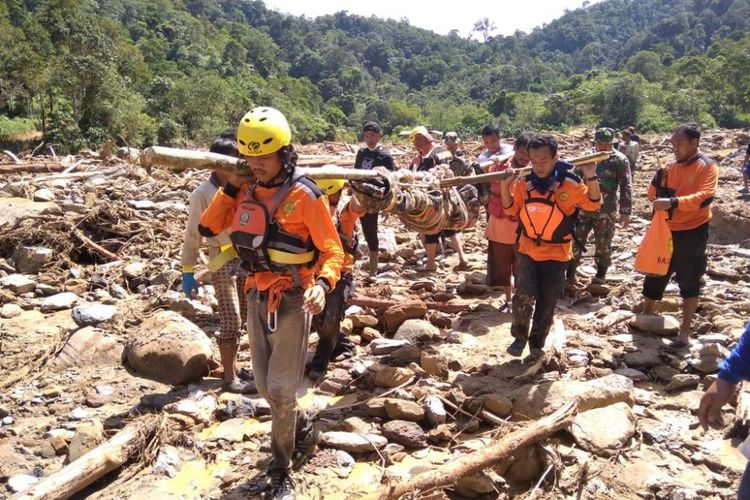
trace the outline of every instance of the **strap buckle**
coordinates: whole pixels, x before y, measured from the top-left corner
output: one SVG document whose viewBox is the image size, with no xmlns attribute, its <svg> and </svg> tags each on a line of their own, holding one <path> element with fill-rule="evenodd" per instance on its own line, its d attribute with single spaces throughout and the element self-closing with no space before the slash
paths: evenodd
<svg viewBox="0 0 750 500">
<path fill-rule="evenodd" d="M 275 312 L 268 312 L 267 315 L 267 326 L 270 332 L 272 333 L 276 332 L 277 327 L 278 311 L 273 311 Z"/>
</svg>

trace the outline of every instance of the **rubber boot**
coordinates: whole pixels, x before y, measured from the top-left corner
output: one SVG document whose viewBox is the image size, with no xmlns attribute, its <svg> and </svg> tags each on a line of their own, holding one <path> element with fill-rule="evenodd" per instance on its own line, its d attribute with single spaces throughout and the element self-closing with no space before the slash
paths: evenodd
<svg viewBox="0 0 750 500">
<path fill-rule="evenodd" d="M 592 280 L 592 283 L 604 284 L 605 282 L 606 274 L 608 269 L 605 267 L 601 266 L 597 266 L 597 271 L 595 276 Z"/>
<path fill-rule="evenodd" d="M 372 277 L 376 276 L 378 272 L 379 255 L 379 251 L 369 251 L 369 275 Z"/>
</svg>

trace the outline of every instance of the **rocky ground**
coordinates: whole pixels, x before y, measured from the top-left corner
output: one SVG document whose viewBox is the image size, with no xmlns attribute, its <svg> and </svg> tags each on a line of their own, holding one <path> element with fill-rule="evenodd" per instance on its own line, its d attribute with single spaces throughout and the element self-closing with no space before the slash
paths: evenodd
<svg viewBox="0 0 750 500">
<path fill-rule="evenodd" d="M 384 223 L 380 276 L 368 283 L 360 269 L 357 296 L 391 305 L 383 308 L 351 306 L 342 327 L 358 346 L 353 358 L 337 360 L 321 384 L 301 388 L 301 406 L 316 414 L 324 432 L 322 448 L 295 476 L 306 498 L 356 498 L 375 493 L 382 482 L 397 482 L 487 448 L 496 439 L 549 414 L 579 394 L 594 394 L 605 406 L 580 413 L 570 427 L 517 452 L 512 459 L 429 494 L 428 498 L 732 498 L 746 461 L 735 449 L 747 431 L 747 394 L 726 409 L 725 430 L 702 432 L 695 414 L 702 391 L 715 377 L 717 363 L 737 341 L 750 312 L 750 199 L 738 196 L 740 159 L 749 134 L 736 130 L 705 133 L 703 149 L 721 163 L 720 190 L 715 206 L 708 274 L 690 349 L 672 348 L 680 312 L 676 285 L 670 285 L 659 317 L 638 316 L 641 278 L 633 269 L 633 257 L 650 215 L 644 192 L 655 168 L 671 156 L 664 136 L 648 137 L 636 183 L 635 209 L 631 226 L 616 233 L 615 262 L 605 285 L 589 285 L 591 262 L 581 267 L 581 287 L 575 297 L 562 299 L 545 357 L 537 362 L 511 358 L 504 352 L 510 341 L 510 316 L 497 311 L 504 294 L 484 284 L 486 242 L 481 228 L 463 235 L 472 270 L 455 272 L 456 255 L 442 256 L 438 273 L 426 274 L 415 271 L 423 252 L 415 234 L 407 233 L 393 216 Z M 78 498 L 259 498 L 269 456 L 269 415 L 262 399 L 221 393 L 214 335 L 218 327 L 210 276 L 199 272 L 204 287 L 200 300 L 188 301 L 180 292 L 179 256 L 188 195 L 207 173 L 144 172 L 131 158 L 115 158 L 106 151 L 67 158 L 22 159 L 22 165 L 0 164 L 0 479 L 1 496 L 11 496 L 43 480 L 103 442 L 137 425 L 143 428 L 142 445 L 126 464 L 84 489 Z M 560 137 L 564 155 L 580 153 L 591 141 L 591 130 Z M 304 148 L 306 153 L 354 157 L 349 146 L 328 144 Z M 401 147 L 398 164 L 408 163 L 409 148 Z M 240 362 L 251 368 L 245 339 Z"/>
</svg>

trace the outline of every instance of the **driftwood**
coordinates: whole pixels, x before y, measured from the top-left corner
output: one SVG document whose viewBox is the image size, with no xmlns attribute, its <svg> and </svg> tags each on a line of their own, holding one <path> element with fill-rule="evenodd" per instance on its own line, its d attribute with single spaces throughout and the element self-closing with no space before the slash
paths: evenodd
<svg viewBox="0 0 750 500">
<path fill-rule="evenodd" d="M 356 305 L 362 307 L 367 307 L 379 310 L 384 310 L 396 305 L 402 304 L 402 301 L 377 299 L 368 297 L 356 296 L 349 300 L 349 305 Z M 425 303 L 429 310 L 435 310 L 448 313 L 458 313 L 468 311 L 470 310 L 470 304 L 454 304 L 435 302 L 430 301 Z"/>
<path fill-rule="evenodd" d="M 146 444 L 159 427 L 160 417 L 155 414 L 138 420 L 126 427 L 109 440 L 95 448 L 57 472 L 48 476 L 32 487 L 12 497 L 11 500 L 55 500 L 68 498 L 107 474 L 119 468 L 135 457 L 146 448 Z"/>
<path fill-rule="evenodd" d="M 47 173 L 62 172 L 65 168 L 64 166 L 58 163 L 48 163 L 44 163 L 16 164 L 0 164 L 0 175 L 5 174 L 36 173 Z"/>
<path fill-rule="evenodd" d="M 579 401 L 575 399 L 569 402 L 552 414 L 524 427 L 507 434 L 488 447 L 457 459 L 431 470 L 418 474 L 410 479 L 394 484 L 388 484 L 381 489 L 376 498 L 387 500 L 397 499 L 414 492 L 421 492 L 434 488 L 450 486 L 462 478 L 507 460 L 517 451 L 546 438 L 558 431 L 571 425 L 573 420 L 577 413 Z"/>
<path fill-rule="evenodd" d="M 92 250 L 104 257 L 113 260 L 117 260 L 118 256 L 94 242 L 83 234 L 79 229 L 73 228 L 73 235 L 88 247 Z"/>
<path fill-rule="evenodd" d="M 12 159 L 14 163 L 18 165 L 22 163 L 15 154 L 7 150 L 4 150 L 3 153 Z"/>
</svg>

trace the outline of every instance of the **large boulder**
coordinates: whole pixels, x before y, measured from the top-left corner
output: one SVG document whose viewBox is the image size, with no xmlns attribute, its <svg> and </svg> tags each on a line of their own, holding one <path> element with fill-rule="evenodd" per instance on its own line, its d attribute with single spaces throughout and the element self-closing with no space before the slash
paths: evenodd
<svg viewBox="0 0 750 500">
<path fill-rule="evenodd" d="M 423 319 L 427 313 L 427 306 L 422 300 L 412 300 L 407 302 L 394 305 L 388 308 L 384 314 L 384 324 L 387 332 L 392 333 L 396 331 L 405 321 L 413 319 Z"/>
<path fill-rule="evenodd" d="M 576 441 L 581 448 L 601 456 L 609 457 L 617 453 L 635 433 L 635 422 L 636 418 L 628 403 L 621 402 L 610 406 L 594 409 L 580 413 L 576 416 L 571 427 L 571 431 Z"/>
<path fill-rule="evenodd" d="M 525 385 L 514 391 L 510 396 L 513 403 L 512 420 L 535 420 L 552 413 L 574 398 L 579 398 L 579 411 L 584 411 L 594 408 L 620 402 L 632 403 L 633 399 L 633 381 L 621 375 L 612 374 L 601 378 L 585 382 L 579 381 L 556 381 Z"/>
<path fill-rule="evenodd" d="M 115 365 L 121 362 L 123 348 L 115 339 L 92 327 L 85 327 L 72 334 L 59 354 L 54 360 L 53 365 L 56 369 L 62 370 L 72 367 L 81 367 L 89 365 Z"/>
<path fill-rule="evenodd" d="M 174 311 L 160 311 L 142 323 L 133 333 L 125 348 L 125 356 L 131 367 L 141 376 L 167 384 L 180 385 L 199 380 L 207 371 L 208 362 L 211 357 L 211 342 L 204 332 L 194 324 Z"/>
</svg>

